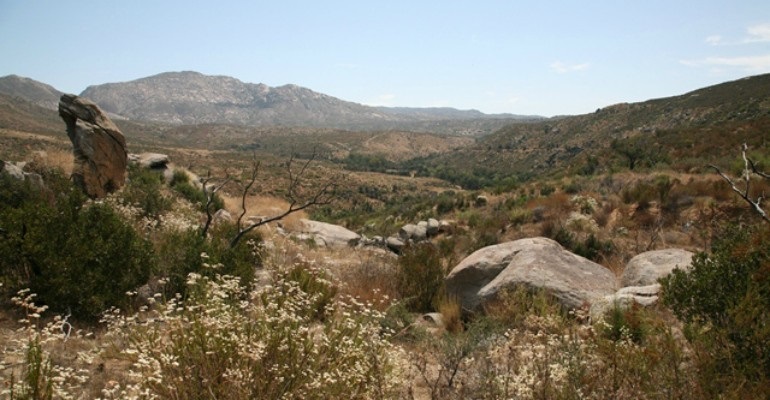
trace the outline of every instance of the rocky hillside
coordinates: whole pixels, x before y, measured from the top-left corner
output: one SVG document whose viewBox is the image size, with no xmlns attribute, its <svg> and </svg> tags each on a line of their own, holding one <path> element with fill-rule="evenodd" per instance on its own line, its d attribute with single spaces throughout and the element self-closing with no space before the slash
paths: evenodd
<svg viewBox="0 0 770 400">
<path fill-rule="evenodd" d="M 244 83 L 234 78 L 223 76 L 208 76 L 195 72 L 169 72 L 128 82 L 89 86 L 81 95 L 92 100 L 108 111 L 131 119 L 135 119 L 184 124 L 219 123 L 228 123 L 248 125 L 328 125 L 336 123 L 351 124 L 362 123 L 372 120 L 388 120 L 393 118 L 375 109 L 345 101 L 294 85 L 272 87 L 262 84 Z"/>
<path fill-rule="evenodd" d="M 0 78 L 0 93 L 22 98 L 30 102 L 45 108 L 55 110 L 57 109 L 59 99 L 62 93 L 51 86 L 31 79 L 15 75 L 9 75 Z"/>
<path fill-rule="evenodd" d="M 128 82 L 103 84 L 89 87 L 80 95 L 92 100 L 109 112 L 130 119 L 185 124 L 220 123 L 254 126 L 305 126 L 362 130 L 401 129 L 410 124 L 419 131 L 421 122 L 444 120 L 450 121 L 488 119 L 486 115 L 477 111 L 462 111 L 451 109 L 394 109 L 370 107 L 336 98 L 295 85 L 272 87 L 262 84 L 246 83 L 231 77 L 223 76 L 209 76 L 194 72 L 169 72 Z M 512 116 L 504 115 L 493 119 L 503 120 L 493 129 L 513 120 Z M 480 134 L 491 132 L 486 123 Z"/>
<path fill-rule="evenodd" d="M 738 144 L 747 141 L 754 149 L 767 148 L 766 140 L 770 138 L 770 73 L 712 86 L 681 95 L 635 103 L 623 103 L 601 108 L 590 114 L 557 118 L 533 123 L 515 123 L 481 139 L 473 146 L 444 155 L 430 161 L 430 169 L 442 171 L 447 176 L 476 178 L 481 177 L 489 178 L 485 184 L 511 176 L 523 179 L 555 173 L 589 173 L 593 170 L 611 168 L 612 158 L 623 158 L 623 151 L 612 150 L 613 145 L 638 152 L 642 156 L 650 155 L 650 162 L 682 163 L 690 159 L 707 159 L 735 153 Z"/>
</svg>

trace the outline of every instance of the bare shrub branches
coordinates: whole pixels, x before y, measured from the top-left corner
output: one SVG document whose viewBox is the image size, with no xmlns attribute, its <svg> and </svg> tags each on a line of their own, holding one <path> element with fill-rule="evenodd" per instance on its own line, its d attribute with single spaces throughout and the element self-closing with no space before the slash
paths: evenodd
<svg viewBox="0 0 770 400">
<path fill-rule="evenodd" d="M 739 187 L 737 182 L 730 178 L 715 165 L 709 165 L 709 167 L 714 169 L 731 187 L 731 189 L 752 206 L 752 207 L 766 222 L 770 223 L 770 218 L 761 203 L 764 199 L 764 194 L 758 195 L 752 200 L 750 193 L 752 175 L 756 175 L 765 179 L 770 179 L 770 174 L 759 171 L 755 163 L 747 155 L 748 146 L 744 143 L 742 147 L 742 156 L 744 163 L 744 169 L 741 175 L 743 182 L 743 188 Z"/>
<path fill-rule="evenodd" d="M 253 156 L 249 173 L 241 192 L 241 211 L 237 219 L 236 224 L 238 231 L 230 241 L 230 248 L 237 246 L 242 237 L 256 228 L 275 221 L 281 220 L 289 215 L 306 209 L 313 206 L 330 204 L 337 196 L 337 190 L 341 180 L 339 176 L 330 176 L 314 184 L 309 184 L 311 179 L 309 175 L 310 167 L 316 161 L 317 153 L 315 149 L 308 159 L 298 163 L 293 155 L 285 164 L 289 180 L 286 189 L 286 195 L 289 205 L 286 209 L 275 215 L 263 218 L 257 221 L 244 224 L 244 218 L 247 213 L 246 198 L 259 177 L 261 163 Z M 207 219 L 201 234 L 206 235 L 213 218 L 212 204 L 216 193 L 226 184 L 235 180 L 227 172 L 227 177 L 221 184 L 208 188 L 207 184 L 211 177 L 202 180 L 207 201 L 206 208 Z"/>
</svg>

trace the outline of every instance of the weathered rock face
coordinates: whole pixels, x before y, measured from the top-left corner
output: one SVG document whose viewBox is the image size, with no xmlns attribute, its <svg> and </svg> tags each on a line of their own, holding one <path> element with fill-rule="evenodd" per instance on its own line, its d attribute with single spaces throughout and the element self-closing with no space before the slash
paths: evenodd
<svg viewBox="0 0 770 400">
<path fill-rule="evenodd" d="M 116 126 L 97 105 L 87 100 L 73 95 L 66 94 L 61 96 L 59 103 L 59 113 L 67 127 L 67 133 L 73 145 L 73 150 L 75 157 L 75 164 L 72 175 L 74 181 L 90 198 L 101 197 L 122 187 L 125 182 L 127 162 L 127 155 L 125 138 Z"/>
<path fill-rule="evenodd" d="M 602 266 L 568 251 L 556 242 L 546 238 L 527 238 L 483 248 L 472 254 L 455 267 L 446 278 L 447 291 L 458 297 L 464 309 L 472 310 L 477 309 L 496 297 L 501 290 L 522 286 L 528 288 L 545 290 L 565 307 L 571 309 L 578 308 L 614 293 L 617 289 L 614 273 Z"/>
<path fill-rule="evenodd" d="M 329 247 L 337 247 L 356 246 L 361 238 L 358 234 L 340 226 L 322 222 L 302 219 L 302 232 L 311 235 L 315 240 L 317 244 Z"/>
<path fill-rule="evenodd" d="M 645 286 L 655 284 L 661 278 L 671 273 L 676 267 L 685 270 L 689 269 L 692 261 L 693 253 L 682 249 L 666 249 L 645 252 L 638 255 L 633 258 L 628 262 L 621 278 L 621 286 Z"/>
</svg>

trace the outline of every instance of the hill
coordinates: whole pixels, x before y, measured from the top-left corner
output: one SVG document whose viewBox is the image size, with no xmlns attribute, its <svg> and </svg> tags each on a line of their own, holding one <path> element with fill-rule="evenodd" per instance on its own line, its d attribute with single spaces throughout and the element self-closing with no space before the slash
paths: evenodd
<svg viewBox="0 0 770 400">
<path fill-rule="evenodd" d="M 56 110 L 58 106 L 58 102 L 60 97 L 63 93 L 59 91 L 50 85 L 27 78 L 15 75 L 0 77 L 0 93 L 9 95 L 19 97 L 44 108 Z"/>
<path fill-rule="evenodd" d="M 681 95 L 635 103 L 623 103 L 602 108 L 591 114 L 557 118 L 531 123 L 513 123 L 477 141 L 475 145 L 426 160 L 420 160 L 423 173 L 444 177 L 471 187 L 475 187 L 505 180 L 518 181 L 540 176 L 559 174 L 592 173 L 600 170 L 609 171 L 624 163 L 633 168 L 638 160 L 641 164 L 668 163 L 677 169 L 686 170 L 704 165 L 704 161 L 736 154 L 737 146 L 745 141 L 753 148 L 767 151 L 767 141 L 770 137 L 770 73 L 712 86 Z M 631 162 L 629 155 L 640 159 Z"/>
</svg>

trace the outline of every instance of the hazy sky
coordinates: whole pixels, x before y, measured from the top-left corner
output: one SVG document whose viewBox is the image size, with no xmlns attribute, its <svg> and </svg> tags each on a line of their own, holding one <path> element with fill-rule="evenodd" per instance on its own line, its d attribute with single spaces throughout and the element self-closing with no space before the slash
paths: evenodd
<svg viewBox="0 0 770 400">
<path fill-rule="evenodd" d="M 275 86 L 292 83 L 346 100 L 372 105 L 428 107 L 445 106 L 495 113 L 554 115 L 586 113 L 611 104 L 675 95 L 713 84 L 770 71 L 770 1 L 585 0 L 581 1 L 452 1 L 397 0 L 377 1 L 194 1 L 130 0 L 122 1 L 0 0 L 0 76 L 15 74 L 45 82 L 65 92 L 79 93 L 89 85 L 131 80 L 163 72 L 189 70 Z"/>
</svg>

